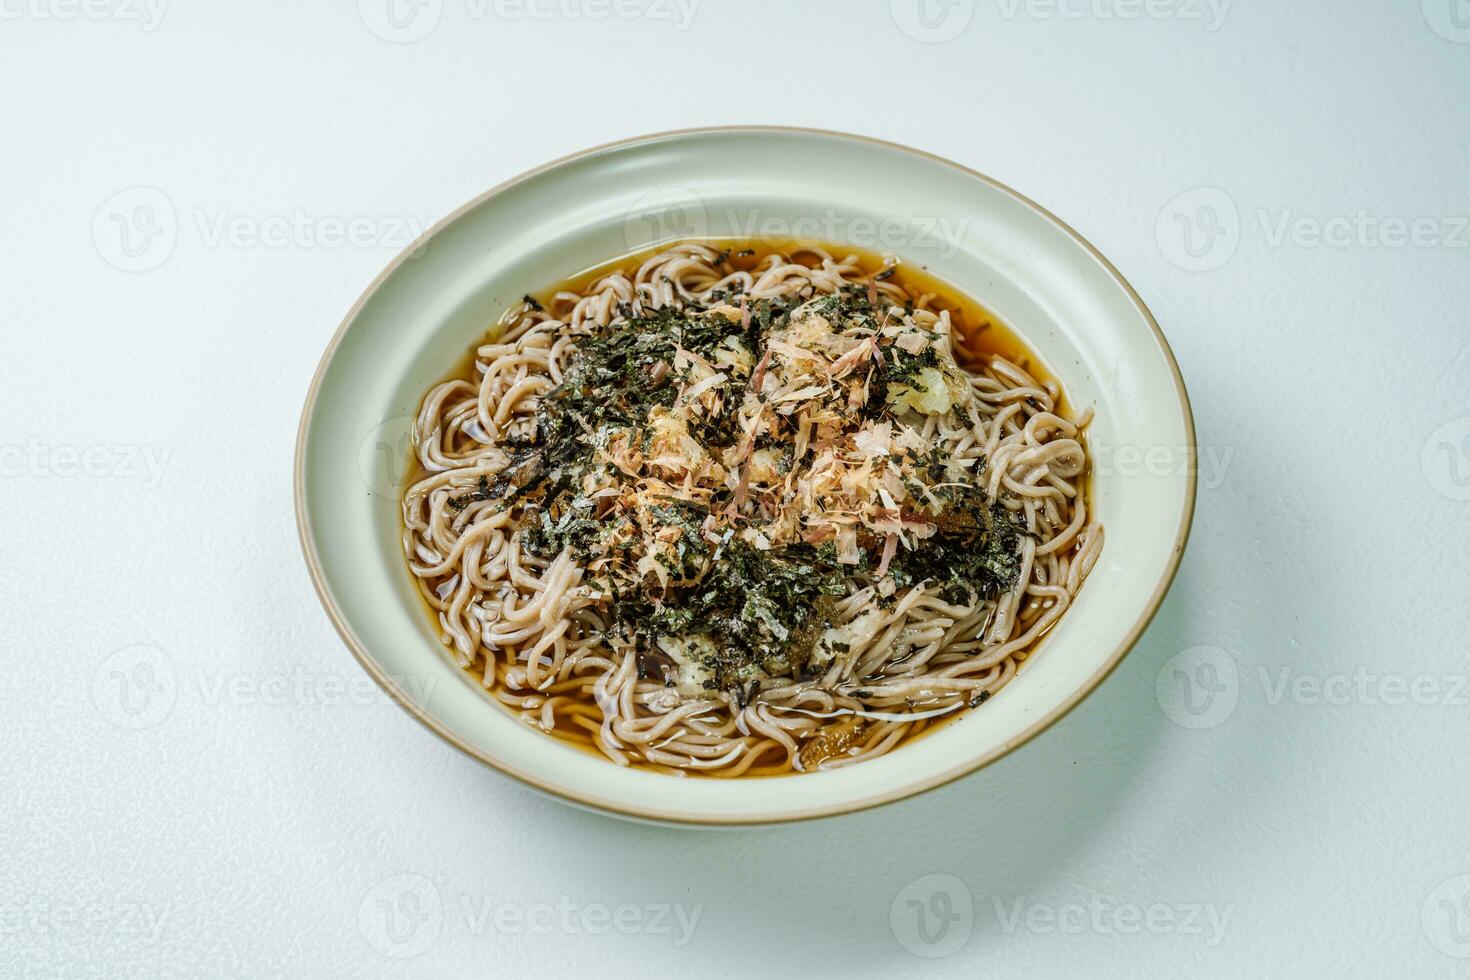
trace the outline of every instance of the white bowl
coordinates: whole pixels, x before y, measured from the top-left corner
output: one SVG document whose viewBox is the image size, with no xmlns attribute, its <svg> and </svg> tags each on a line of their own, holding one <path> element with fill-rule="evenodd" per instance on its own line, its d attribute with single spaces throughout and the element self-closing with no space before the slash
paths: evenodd
<svg viewBox="0 0 1470 980">
<path fill-rule="evenodd" d="M 310 389 L 298 438 L 295 491 L 299 530 L 311 577 L 334 624 L 363 667 L 419 720 L 463 752 L 564 801 L 632 818 L 686 824 L 738 825 L 812 818 L 872 807 L 939 786 L 995 760 L 1060 718 L 1108 675 L 1147 626 L 1171 582 L 1187 538 L 1195 496 L 1193 425 L 1184 385 L 1165 339 L 1140 298 L 1110 263 L 1062 222 L 1020 194 L 964 167 L 902 146 L 825 131 L 731 127 L 653 135 L 585 151 L 513 179 L 457 210 L 391 263 L 356 303 L 333 338 Z M 1017 678 L 983 707 L 879 759 L 836 770 L 774 779 L 728 780 L 682 778 L 625 769 L 524 726 L 493 702 L 443 649 L 400 553 L 399 489 L 408 460 L 408 423 L 425 391 L 455 365 L 512 302 L 574 273 L 665 238 L 785 235 L 846 241 L 923 266 L 987 306 L 1013 327 L 1061 380 L 1075 407 L 1095 406 L 1093 504 L 1106 529 L 1105 551 L 1077 599 Z"/>
</svg>

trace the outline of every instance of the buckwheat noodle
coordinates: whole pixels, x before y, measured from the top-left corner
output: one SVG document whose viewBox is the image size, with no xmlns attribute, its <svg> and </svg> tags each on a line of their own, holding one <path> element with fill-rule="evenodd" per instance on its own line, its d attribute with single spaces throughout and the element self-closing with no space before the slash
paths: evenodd
<svg viewBox="0 0 1470 980">
<path fill-rule="evenodd" d="M 1064 418 L 1059 387 L 976 347 L 976 336 L 953 336 L 949 312 L 934 294 L 911 294 L 898 280 L 865 273 L 854 255 L 843 259 L 817 248 L 799 250 L 805 261 L 772 251 L 740 270 L 717 248 L 691 242 L 669 248 L 591 284 L 515 310 L 477 351 L 472 376 L 445 381 L 427 392 L 412 432 L 420 470 L 405 495 L 403 544 L 410 568 L 458 664 L 479 674 L 487 691 L 528 724 L 559 737 L 590 744 L 614 762 L 676 773 L 729 777 L 836 768 L 881 756 L 933 723 L 987 699 L 1007 684 L 1036 643 L 1063 615 L 1103 548 L 1103 528 L 1090 520 L 1082 487 L 1088 463 L 1083 434 L 1092 412 Z M 623 313 L 716 306 L 718 297 L 739 297 L 740 303 L 830 295 L 848 287 L 863 289 L 878 308 L 947 340 L 973 394 L 969 425 L 949 415 L 924 419 L 919 435 L 969 465 L 988 502 L 1002 505 L 1021 527 L 1018 577 L 1009 590 L 961 604 L 946 601 L 933 583 L 896 589 L 870 568 L 854 569 L 831 611 L 833 628 L 848 626 L 852 642 L 816 678 L 766 677 L 748 699 L 730 691 L 685 692 L 656 677 L 639 677 L 638 649 L 609 639 L 609 602 L 568 549 L 547 560 L 525 549 L 522 529 L 537 505 L 465 498 L 465 493 L 506 470 L 513 460 L 507 441 L 534 430 L 538 400 L 564 380 L 580 343 Z"/>
</svg>

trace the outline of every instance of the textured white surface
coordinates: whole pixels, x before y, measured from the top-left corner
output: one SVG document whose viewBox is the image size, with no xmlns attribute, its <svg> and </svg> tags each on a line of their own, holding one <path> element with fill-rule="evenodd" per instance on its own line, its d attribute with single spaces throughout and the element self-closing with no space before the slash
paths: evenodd
<svg viewBox="0 0 1470 980">
<path fill-rule="evenodd" d="M 0 544 L 0 584 L 0 975 L 787 976 L 810 970 L 850 975 L 1463 975 L 1469 966 L 1470 900 L 1466 566 L 1470 504 L 1470 232 L 1469 11 L 1461 0 L 1306 5 L 1186 2 L 1106 0 L 934 2 L 922 21 L 908 3 L 699 3 L 685 31 L 677 3 L 430 0 L 395 34 L 377 3 L 167 6 L 0 3 L 0 216 Z M 1152 305 L 1187 375 L 1205 455 L 1193 545 L 1158 621 L 1115 675 L 1056 728 L 983 773 L 914 801 L 832 822 L 753 832 L 679 832 L 629 825 L 546 802 L 464 759 L 372 692 L 318 607 L 298 555 L 289 496 L 294 424 L 311 372 L 338 319 L 407 234 L 507 176 L 580 147 L 649 130 L 749 121 L 825 126 L 905 141 L 986 171 L 1054 209 L 1112 258 Z M 129 256 L 112 216 L 177 231 Z M 358 245 L 340 244 L 330 226 L 356 218 Z M 1193 254 L 1182 247 L 1176 213 L 1194 224 Z"/>
</svg>

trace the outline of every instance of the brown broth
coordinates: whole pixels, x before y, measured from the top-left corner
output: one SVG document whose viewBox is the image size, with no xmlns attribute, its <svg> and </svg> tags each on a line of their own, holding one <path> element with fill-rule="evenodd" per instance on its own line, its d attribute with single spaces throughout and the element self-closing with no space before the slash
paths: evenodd
<svg viewBox="0 0 1470 980">
<path fill-rule="evenodd" d="M 1071 418 L 1072 410 L 1060 381 L 1013 329 L 982 304 L 920 266 L 898 263 L 889 279 L 915 297 L 932 293 L 931 305 L 950 311 L 957 362 L 971 371 L 992 357 L 1001 357 L 1019 366 L 1040 383 L 1053 382 L 1059 392 L 1058 414 Z M 730 267 L 747 271 L 772 252 L 779 252 L 806 266 L 820 265 L 820 256 L 811 249 L 815 243 L 766 239 L 704 238 L 697 242 L 730 252 Z M 528 296 L 547 307 L 557 292 L 584 293 L 600 279 L 617 271 L 635 268 L 648 258 L 679 243 L 667 242 L 593 266 Z M 596 723 L 587 728 L 577 725 L 569 711 L 555 713 L 553 729 L 544 733 L 566 744 L 607 759 L 595 743 Z M 875 275 L 888 269 L 891 263 L 880 253 L 847 245 L 818 243 L 829 255 L 840 260 L 850 258 L 866 275 Z M 946 715 L 915 721 L 894 751 L 976 709 L 963 706 Z M 475 352 L 473 345 L 440 380 L 474 379 Z M 760 778 L 801 774 L 783 765 L 755 766 L 736 778 Z M 516 303 L 488 330 L 488 339 L 494 341 L 510 317 L 520 315 L 522 304 Z M 414 457 L 411 461 L 406 488 L 427 475 Z M 1045 640 L 1044 634 L 1027 650 L 1016 655 L 1020 668 Z M 1090 506 L 1091 470 L 1081 479 L 1081 498 Z M 590 703 L 576 715 L 584 720 L 601 718 Z M 426 600 L 422 606 L 436 630 L 439 619 Z M 632 767 L 657 771 L 672 771 L 664 767 L 636 761 Z M 573 681 L 555 683 L 549 693 L 579 685 Z M 465 670 L 483 677 L 483 661 Z M 493 697 L 487 698 L 502 710 L 512 711 Z M 713 773 L 690 772 L 706 778 L 719 778 Z M 916 703 L 913 707 L 922 711 L 925 705 Z M 739 255 L 749 249 L 754 255 Z"/>
</svg>

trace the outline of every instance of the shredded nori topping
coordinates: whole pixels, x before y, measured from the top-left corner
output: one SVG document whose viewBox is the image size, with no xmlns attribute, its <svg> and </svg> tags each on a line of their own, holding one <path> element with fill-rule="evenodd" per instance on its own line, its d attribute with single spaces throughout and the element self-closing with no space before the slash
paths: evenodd
<svg viewBox="0 0 1470 980">
<path fill-rule="evenodd" d="M 714 652 L 701 655 L 709 689 L 730 691 L 742 705 L 752 695 L 756 670 L 775 676 L 810 677 L 822 632 L 833 624 L 833 604 L 848 594 L 846 577 L 874 564 L 883 540 L 867 531 L 859 538 L 863 552 L 859 565 L 839 565 L 833 541 L 816 547 L 802 543 L 762 551 L 736 535 L 715 546 L 700 532 L 710 508 L 672 498 L 650 510 L 661 526 L 679 528 L 678 538 L 657 558 L 668 573 L 668 585 L 648 578 L 619 590 L 610 576 L 597 582 L 611 594 L 612 633 L 639 649 L 639 674 L 672 682 L 673 661 L 658 649 L 659 637 L 705 638 Z M 757 362 L 772 330 L 786 322 L 797 300 L 749 303 L 748 321 L 668 307 L 636 316 L 625 306 L 612 324 L 579 341 L 561 383 L 540 398 L 534 435 L 515 451 L 510 467 L 450 502 L 457 510 L 481 500 L 533 502 L 520 531 L 522 547 L 545 560 L 568 548 L 575 559 L 584 559 L 624 520 L 599 520 L 597 503 L 584 495 L 583 480 L 595 460 L 599 433 L 630 428 L 647 439 L 650 412 L 674 405 L 679 384 L 673 369 L 680 348 L 708 359 L 733 339 Z M 1012 587 L 1019 572 L 1021 524 L 1001 505 L 989 505 L 975 486 L 939 486 L 950 481 L 943 451 L 936 450 L 919 462 L 914 489 L 944 504 L 934 535 L 896 553 L 888 569 L 896 585 L 937 584 L 946 603 L 965 603 Z M 888 343 L 860 414 L 871 419 L 885 414 L 888 385 L 911 382 L 917 372 L 939 364 L 932 346 L 912 355 Z M 723 390 L 725 410 L 690 422 L 689 434 L 711 452 L 733 445 L 740 435 L 735 410 L 749 377 L 731 371 Z M 865 286 L 853 285 L 815 301 L 812 308 L 835 322 L 877 329 L 879 324 Z M 784 433 L 764 435 L 759 444 L 788 449 L 777 469 L 786 472 L 792 464 Z M 710 509 L 729 502 L 729 489 L 715 491 Z M 846 653 L 846 645 L 834 642 L 826 653 Z"/>
</svg>

